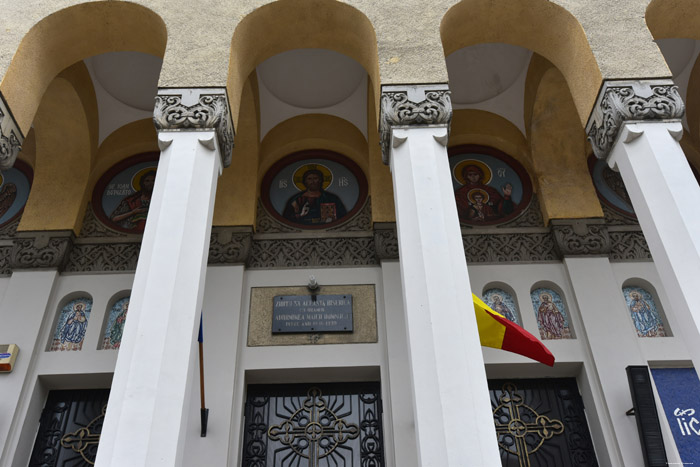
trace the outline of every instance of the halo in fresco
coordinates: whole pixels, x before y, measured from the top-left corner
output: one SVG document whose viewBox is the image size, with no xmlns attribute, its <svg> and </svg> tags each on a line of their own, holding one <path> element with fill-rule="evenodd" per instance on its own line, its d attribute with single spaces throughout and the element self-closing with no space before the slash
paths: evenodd
<svg viewBox="0 0 700 467">
<path fill-rule="evenodd" d="M 655 303 L 653 296 L 646 290 L 640 287 L 632 286 L 622 288 L 628 310 L 635 326 L 638 337 L 666 337 L 667 333 L 662 319 Z"/>
<path fill-rule="evenodd" d="M 92 303 L 92 299 L 88 297 L 82 297 L 71 300 L 61 310 L 53 335 L 49 351 L 77 351 L 81 350 L 85 336 L 91 311 Z"/>
<path fill-rule="evenodd" d="M 465 225 L 475 226 L 484 225 L 497 225 L 510 221 L 522 213 L 530 203 L 532 196 L 532 187 L 530 179 L 525 170 L 515 159 L 493 148 L 472 145 L 454 147 L 450 149 L 450 165 L 453 186 L 460 222 Z"/>
<path fill-rule="evenodd" d="M 601 201 L 608 206 L 619 213 L 636 220 L 636 216 L 630 198 L 619 173 L 612 170 L 604 160 L 596 158 L 594 155 L 590 155 L 588 159 L 589 170 L 598 196 Z"/>
<path fill-rule="evenodd" d="M 103 337 L 102 349 L 119 349 L 122 338 L 130 301 L 130 297 L 126 297 L 116 301 L 110 310 Z"/>
<path fill-rule="evenodd" d="M 535 312 L 538 326 L 540 333 L 542 339 L 573 339 L 567 310 L 559 294 L 554 290 L 547 288 L 537 288 L 531 292 L 531 298 Z"/>
<path fill-rule="evenodd" d="M 142 233 L 144 229 L 155 181 L 159 153 L 147 153 L 129 158 L 115 165 L 104 174 L 97 183 L 93 195 L 92 205 L 98 219 L 107 226 L 115 230 L 127 233 Z"/>
<path fill-rule="evenodd" d="M 367 182 L 361 169 L 349 158 L 329 151 L 314 150 L 300 152 L 285 157 L 272 166 L 264 176 L 261 191 L 261 199 L 268 212 L 279 221 L 296 228 L 305 229 L 316 229 L 332 227 L 348 220 L 354 216 L 364 204 L 367 196 Z"/>
<path fill-rule="evenodd" d="M 14 165 L 11 169 L 3 170 L 0 174 L 0 227 L 1 227 L 17 219 L 22 213 L 29 195 L 33 176 L 32 170 L 30 166 L 20 160 L 16 160 Z"/>
<path fill-rule="evenodd" d="M 482 298 L 485 303 L 491 308 L 502 315 L 507 319 L 519 325 L 522 325 L 518 308 L 511 294 L 500 288 L 491 288 L 483 292 Z"/>
</svg>

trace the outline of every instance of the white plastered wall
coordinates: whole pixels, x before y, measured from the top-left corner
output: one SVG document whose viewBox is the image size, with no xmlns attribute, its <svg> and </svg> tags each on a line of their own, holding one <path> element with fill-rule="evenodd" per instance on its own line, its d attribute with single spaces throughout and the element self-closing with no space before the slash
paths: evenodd
<svg viewBox="0 0 700 467">
<path fill-rule="evenodd" d="M 283 270 L 246 270 L 241 266 L 213 266 L 208 268 L 204 302 L 205 364 L 207 406 L 210 410 L 208 437 L 200 438 L 198 374 L 193 374 L 185 465 L 239 465 L 242 440 L 242 416 L 246 385 L 250 383 L 264 383 L 378 380 L 383 384 L 385 449 L 388 466 L 414 467 L 415 463 L 413 420 L 399 266 L 397 261 L 384 261 L 381 267 Z M 594 326 L 607 326 L 606 313 L 621 313 L 627 326 L 616 331 L 636 336 L 634 326 L 622 299 L 612 308 L 602 303 L 600 319 L 587 319 L 585 327 L 563 262 L 514 265 L 470 265 L 469 271 L 474 293 L 481 294 L 485 287 L 495 282 L 505 283 L 514 290 L 525 329 L 539 336 L 529 291 L 536 285 L 552 284 L 562 291 L 577 339 L 562 341 L 544 341 L 557 357 L 557 365 L 552 369 L 507 352 L 483 348 L 489 378 L 576 377 L 586 406 L 589 425 L 600 465 L 627 465 L 639 456 L 639 452 L 613 452 L 617 445 L 633 445 L 639 441 L 634 419 L 629 416 L 629 429 L 613 431 L 610 412 L 623 413 L 632 406 L 626 379 L 612 388 L 627 397 L 614 398 L 601 389 L 611 385 L 602 383 L 586 336 L 595 332 Z M 8 441 L 5 451 L 11 453 L 0 467 L 27 465 L 39 419 L 48 390 L 109 387 L 117 352 L 110 350 L 98 350 L 108 305 L 115 296 L 131 288 L 132 274 L 59 275 L 48 300 L 33 359 L 11 429 L 18 434 Z M 251 287 L 304 286 L 312 274 L 324 285 L 374 284 L 377 301 L 378 339 L 376 344 L 344 344 L 290 346 L 246 347 Z M 685 365 L 690 361 L 683 342 L 676 331 L 678 325 L 652 262 L 610 264 L 616 282 L 605 289 L 618 291 L 632 279 L 638 278 L 653 286 L 674 337 L 637 339 L 641 360 L 657 367 Z M 82 352 L 45 352 L 59 307 L 67 296 L 80 291 L 86 292 L 93 297 L 93 306 Z M 664 416 L 661 420 L 670 461 L 679 459 Z M 15 407 L 6 407 L 0 398 L 0 413 L 15 413 Z M 4 293 L 10 280 L 3 277 L 0 281 L 0 294 Z M 31 350 L 22 353 L 20 358 L 33 358 Z M 3 384 L 5 375 L 0 375 L 0 389 Z"/>
</svg>

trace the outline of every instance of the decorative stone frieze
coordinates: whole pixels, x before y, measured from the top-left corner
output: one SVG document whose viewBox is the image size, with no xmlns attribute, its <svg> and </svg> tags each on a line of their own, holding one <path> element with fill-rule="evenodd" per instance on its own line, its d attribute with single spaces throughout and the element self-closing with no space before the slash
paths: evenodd
<svg viewBox="0 0 700 467">
<path fill-rule="evenodd" d="M 246 264 L 252 249 L 252 240 L 253 232 L 251 227 L 214 227 L 212 230 L 208 259 L 208 264 Z"/>
<path fill-rule="evenodd" d="M 376 253 L 378 260 L 397 259 L 399 258 L 399 248 L 396 227 L 396 223 L 376 223 L 374 227 L 374 240 Z"/>
<path fill-rule="evenodd" d="M 111 243 L 76 243 L 71 251 L 68 262 L 65 268 L 66 272 L 126 272 L 135 270 L 138 260 L 141 244 L 140 242 L 119 243 L 115 242 Z"/>
<path fill-rule="evenodd" d="M 462 236 L 466 260 L 471 263 L 504 263 L 508 262 L 515 263 L 544 262 L 558 261 L 558 257 L 551 233 L 547 231 L 539 232 L 517 233 L 470 233 Z"/>
<path fill-rule="evenodd" d="M 381 101 L 381 112 L 379 129 L 383 160 L 385 164 L 389 164 L 391 137 L 391 129 L 402 128 L 408 128 L 416 126 L 447 126 L 448 132 L 452 116 L 452 108 L 449 89 L 447 84 L 435 84 L 433 85 L 394 85 L 382 86 Z"/>
<path fill-rule="evenodd" d="M 153 121 L 157 131 L 194 131 L 215 130 L 224 167 L 230 166 L 234 141 L 234 130 L 225 88 L 190 88 L 188 89 L 160 89 L 156 98 Z"/>
<path fill-rule="evenodd" d="M 611 249 L 609 257 L 611 261 L 651 261 L 652 257 L 648 245 L 642 232 L 638 230 L 626 230 L 614 231 L 611 229 L 609 234 L 611 239 Z"/>
<path fill-rule="evenodd" d="M 377 264 L 373 238 L 368 236 L 361 237 L 301 238 L 277 239 L 256 239 L 253 243 L 253 250 L 247 266 L 254 269 L 273 268 L 335 267 L 352 266 L 364 266 Z"/>
<path fill-rule="evenodd" d="M 10 276 L 12 273 L 12 269 L 10 263 L 10 259 L 12 251 L 13 245 L 4 245 L 0 247 L 0 276 Z"/>
<path fill-rule="evenodd" d="M 611 249 L 611 240 L 604 219 L 555 219 L 551 221 L 552 231 L 558 253 L 561 257 L 586 255 L 591 256 L 607 256 Z"/>
<path fill-rule="evenodd" d="M 605 81 L 602 86 L 592 113 L 589 119 L 586 130 L 595 154 L 597 158 L 606 159 L 614 143 L 624 122 L 656 120 L 678 120 L 683 117 L 685 108 L 677 88 L 671 79 L 656 79 L 640 81 L 631 80 Z"/>
<path fill-rule="evenodd" d="M 24 139 L 23 135 L 15 121 L 4 98 L 0 95 L 0 170 L 6 170 L 12 167 L 21 149 Z"/>
<path fill-rule="evenodd" d="M 13 270 L 24 269 L 54 269 L 63 270 L 67 262 L 75 240 L 72 231 L 35 231 L 31 232 L 17 232 L 10 256 L 10 266 Z"/>
</svg>

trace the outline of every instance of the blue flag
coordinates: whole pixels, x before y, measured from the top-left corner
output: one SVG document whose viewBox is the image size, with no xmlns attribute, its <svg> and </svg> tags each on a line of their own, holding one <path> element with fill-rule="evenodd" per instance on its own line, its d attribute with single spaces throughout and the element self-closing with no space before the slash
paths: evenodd
<svg viewBox="0 0 700 467">
<path fill-rule="evenodd" d="M 198 341 L 199 343 L 203 343 L 203 314 L 204 313 L 200 314 L 200 324 L 199 328 Z"/>
</svg>

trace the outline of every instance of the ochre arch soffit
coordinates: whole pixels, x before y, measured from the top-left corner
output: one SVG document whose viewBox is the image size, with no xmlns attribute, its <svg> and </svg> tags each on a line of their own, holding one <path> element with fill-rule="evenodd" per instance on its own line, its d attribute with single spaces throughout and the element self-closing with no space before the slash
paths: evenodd
<svg viewBox="0 0 700 467">
<path fill-rule="evenodd" d="M 112 132 L 102 143 L 99 148 L 95 164 L 90 174 L 87 186 L 88 194 L 91 194 L 95 184 L 100 177 L 111 167 L 122 160 L 135 155 L 147 152 L 158 152 L 157 134 L 151 118 L 141 119 L 125 125 Z"/>
<path fill-rule="evenodd" d="M 454 111 L 450 129 L 449 146 L 455 146 L 473 144 L 492 147 L 502 151 L 514 158 L 524 166 L 528 173 L 533 174 L 531 159 L 527 142 L 521 131 L 510 121 L 494 113 L 475 109 L 460 109 Z"/>
<path fill-rule="evenodd" d="M 376 34 L 371 22 L 362 12 L 351 6 L 337 1 L 317 0 L 279 0 L 256 9 L 240 21 L 232 36 L 227 86 L 234 126 L 238 122 L 242 89 L 245 82 L 258 64 L 275 55 L 288 50 L 307 48 L 320 48 L 332 50 L 344 54 L 357 61 L 367 71 L 375 96 L 374 109 L 378 114 L 379 108 L 380 82 Z"/>
<path fill-rule="evenodd" d="M 273 164 L 286 155 L 296 152 L 309 149 L 322 149 L 337 152 L 346 156 L 356 162 L 369 178 L 369 162 L 367 141 L 362 133 L 351 123 L 341 118 L 324 114 L 305 114 L 284 121 L 274 127 L 264 138 L 260 147 L 260 153 L 258 177 L 260 181 L 266 172 Z"/>
<path fill-rule="evenodd" d="M 23 38 L 0 85 L 0 91 L 8 103 L 23 133 L 27 134 L 41 99 L 50 82 L 63 70 L 87 57 L 109 52 L 122 51 L 135 51 L 163 57 L 167 39 L 166 26 L 162 19 L 148 8 L 128 2 L 98 1 L 76 5 L 58 11 L 46 17 L 34 25 Z"/>
<path fill-rule="evenodd" d="M 585 126 L 596 99 L 602 80 L 602 76 L 584 31 L 577 19 L 564 8 L 546 0 L 519 1 L 505 0 L 463 0 L 448 10 L 441 22 L 440 30 L 444 51 L 446 56 L 462 48 L 482 43 L 505 43 L 526 48 L 546 58 L 556 66 L 564 76 L 571 91 L 581 123 Z"/>
</svg>

